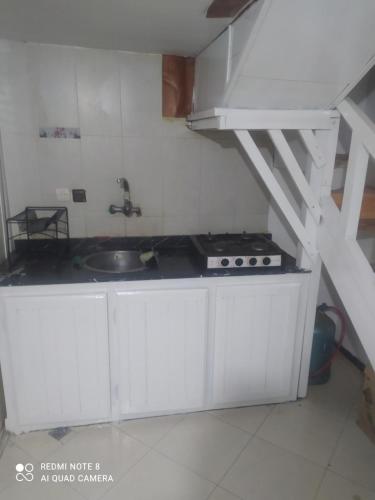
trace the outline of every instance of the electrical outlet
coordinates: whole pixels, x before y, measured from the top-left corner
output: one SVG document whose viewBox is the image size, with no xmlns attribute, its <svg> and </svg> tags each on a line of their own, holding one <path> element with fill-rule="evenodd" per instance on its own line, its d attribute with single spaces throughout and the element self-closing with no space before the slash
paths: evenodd
<svg viewBox="0 0 375 500">
<path fill-rule="evenodd" d="M 77 203 L 83 203 L 87 201 L 86 198 L 86 190 L 84 189 L 72 189 L 73 201 Z"/>
<path fill-rule="evenodd" d="M 56 191 L 56 196 L 58 201 L 69 201 L 70 199 L 70 190 L 66 188 L 57 188 Z"/>
</svg>

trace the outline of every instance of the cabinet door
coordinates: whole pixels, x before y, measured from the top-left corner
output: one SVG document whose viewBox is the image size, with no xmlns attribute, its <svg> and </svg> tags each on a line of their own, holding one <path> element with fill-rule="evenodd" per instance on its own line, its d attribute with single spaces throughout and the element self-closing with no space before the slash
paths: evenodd
<svg viewBox="0 0 375 500">
<path fill-rule="evenodd" d="M 85 294 L 81 295 L 38 296 L 28 297 L 6 297 L 7 336 L 10 348 L 13 388 L 20 425 L 85 420 L 106 418 L 110 412 L 107 302 L 105 294 Z"/>
<path fill-rule="evenodd" d="M 120 378 L 119 393 L 121 414 L 154 412 L 202 407 L 204 399 L 206 338 L 207 326 L 207 291 L 200 289 L 195 290 L 177 290 L 132 292 L 118 293 L 116 303 L 116 319 L 119 347 Z"/>
<path fill-rule="evenodd" d="M 292 376 L 300 284 L 264 285 L 220 287 L 217 291 L 215 334 L 214 375 L 214 404 L 244 403 L 277 399 L 287 399 L 295 397 L 292 393 Z"/>
</svg>

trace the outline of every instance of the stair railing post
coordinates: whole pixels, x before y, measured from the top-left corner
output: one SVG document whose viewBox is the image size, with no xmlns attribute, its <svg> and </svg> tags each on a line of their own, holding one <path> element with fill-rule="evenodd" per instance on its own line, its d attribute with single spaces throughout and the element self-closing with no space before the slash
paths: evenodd
<svg viewBox="0 0 375 500">
<path fill-rule="evenodd" d="M 343 223 L 343 227 L 346 239 L 355 240 L 357 235 L 361 209 L 365 186 L 367 170 L 368 166 L 369 154 L 363 145 L 355 130 L 353 130 L 348 163 L 346 179 L 345 180 L 344 192 L 341 210 L 341 216 Z"/>
<path fill-rule="evenodd" d="M 302 351 L 298 392 L 298 397 L 305 397 L 308 389 L 309 369 L 315 320 L 321 275 L 322 263 L 320 255 L 318 254 L 311 258 L 299 243 L 298 248 L 297 263 L 301 268 L 310 269 L 311 273 L 308 288 L 308 298 L 306 311 Z M 324 166 L 317 165 L 312 156 L 308 158 L 305 173 L 306 178 L 315 197 L 319 200 L 331 190 L 332 179 L 338 140 L 339 118 L 332 118 L 332 128 L 329 130 L 317 130 L 314 135 L 325 157 L 325 162 Z M 304 204 L 302 208 L 302 219 L 305 229 L 314 245 L 317 245 L 318 229 L 318 224 Z"/>
</svg>

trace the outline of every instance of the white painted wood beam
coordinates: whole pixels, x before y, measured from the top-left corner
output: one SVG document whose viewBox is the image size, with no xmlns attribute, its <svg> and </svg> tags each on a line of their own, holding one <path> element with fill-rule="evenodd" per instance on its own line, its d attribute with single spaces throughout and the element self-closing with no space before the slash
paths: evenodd
<svg viewBox="0 0 375 500">
<path fill-rule="evenodd" d="M 219 116 L 209 116 L 211 117 L 202 118 L 197 120 L 191 121 L 187 121 L 188 128 L 194 131 L 207 130 L 226 130 L 225 121 L 225 117 Z"/>
<path fill-rule="evenodd" d="M 345 182 L 343 199 L 341 211 L 345 237 L 348 239 L 356 239 L 358 228 L 363 197 L 366 179 L 369 155 L 356 131 L 353 131 L 349 156 L 346 179 Z"/>
<path fill-rule="evenodd" d="M 314 259 L 310 258 L 306 252 L 299 248 L 298 253 L 297 263 L 300 267 L 311 269 L 308 290 L 308 297 L 305 320 L 303 345 L 298 393 L 298 397 L 305 397 L 307 393 L 309 376 L 309 371 L 317 304 L 320 284 L 322 261 L 319 253 Z M 305 175 L 313 192 L 320 201 L 322 194 L 327 192 L 330 197 L 331 188 L 337 145 L 339 126 L 339 118 L 333 120 L 333 129 L 329 131 L 323 130 L 316 131 L 316 139 L 324 152 L 327 162 L 326 166 L 321 169 L 316 168 L 313 160 L 309 157 L 305 170 Z M 319 227 L 306 207 L 303 207 L 302 220 L 313 242 L 317 242 Z"/>
<path fill-rule="evenodd" d="M 329 196 L 331 195 L 334 172 L 336 159 L 338 139 L 340 120 L 340 116 L 335 119 L 332 119 L 332 131 L 316 131 L 315 136 L 325 155 L 326 161 L 326 165 L 323 169 L 323 176 L 319 192 L 319 199 L 325 196 Z"/>
<path fill-rule="evenodd" d="M 312 259 L 308 265 L 311 271 L 309 281 L 307 295 L 307 305 L 305 313 L 305 320 L 303 338 L 303 344 L 301 356 L 301 361 L 299 381 L 298 392 L 298 397 L 302 398 L 306 397 L 308 388 L 310 364 L 316 312 L 321 275 L 322 263 L 321 257 L 318 253 L 313 261 Z"/>
<path fill-rule="evenodd" d="M 290 130 L 307 129 L 320 130 L 318 129 L 329 130 L 332 128 L 332 119 L 339 116 L 336 111 L 312 110 L 250 110 L 230 108 L 213 108 L 209 110 L 191 114 L 187 119 L 188 126 L 193 130 L 217 129 L 226 130 Z"/>
<path fill-rule="evenodd" d="M 317 168 L 321 168 L 326 165 L 326 161 L 318 143 L 314 134 L 313 130 L 301 129 L 299 133 L 302 139 L 302 140 L 306 147 L 308 152 L 313 160 Z"/>
<path fill-rule="evenodd" d="M 302 197 L 308 209 L 311 213 L 316 223 L 320 223 L 321 214 L 321 210 L 318 202 L 318 198 L 315 196 L 308 183 L 282 131 L 280 130 L 268 130 L 270 137 L 275 147 L 279 153 L 294 183 Z"/>
<path fill-rule="evenodd" d="M 348 98 L 341 103 L 338 108 L 343 117 L 353 130 L 357 133 L 370 155 L 375 158 L 375 123 L 371 121 L 369 117 L 350 99 Z"/>
<path fill-rule="evenodd" d="M 248 131 L 240 130 L 234 130 L 235 134 L 246 153 L 252 162 L 258 173 L 278 205 L 280 209 L 301 243 L 308 254 L 313 257 L 316 253 L 316 248 L 309 237 L 303 225 L 279 184 L 273 174 L 271 170 Z"/>
</svg>

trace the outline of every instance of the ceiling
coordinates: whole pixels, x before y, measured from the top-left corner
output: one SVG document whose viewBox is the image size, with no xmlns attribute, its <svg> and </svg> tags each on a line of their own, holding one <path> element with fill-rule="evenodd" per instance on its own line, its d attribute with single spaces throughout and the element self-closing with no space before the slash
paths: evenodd
<svg viewBox="0 0 375 500">
<path fill-rule="evenodd" d="M 97 48 L 146 52 L 171 53 L 183 55 L 195 55 L 201 50 L 228 25 L 231 19 L 206 19 L 206 11 L 212 0 L 0 0 L 0 38 L 48 43 L 83 46 Z"/>
</svg>

